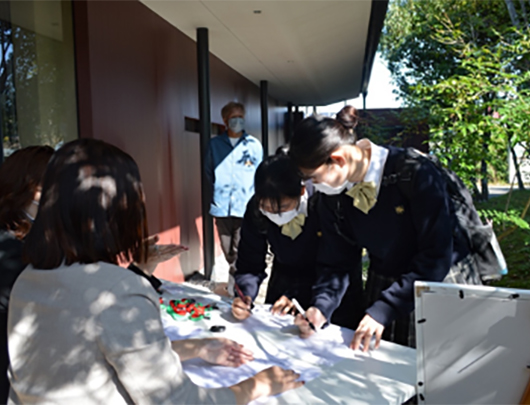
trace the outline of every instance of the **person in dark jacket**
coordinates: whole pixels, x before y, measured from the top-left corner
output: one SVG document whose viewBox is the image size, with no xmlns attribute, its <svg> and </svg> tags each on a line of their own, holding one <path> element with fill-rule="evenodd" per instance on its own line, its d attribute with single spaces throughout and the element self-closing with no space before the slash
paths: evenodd
<svg viewBox="0 0 530 405">
<path fill-rule="evenodd" d="M 26 266 L 22 259 L 23 240 L 29 231 L 38 210 L 42 181 L 46 167 L 54 151 L 50 146 L 31 146 L 19 150 L 8 156 L 0 168 L 0 403 L 6 403 L 10 387 L 7 375 L 9 361 L 7 343 L 7 318 L 10 294 L 15 281 Z"/>
<path fill-rule="evenodd" d="M 315 281 L 315 260 L 321 233 L 317 208 L 318 193 L 309 196 L 295 163 L 285 154 L 281 152 L 264 160 L 258 168 L 255 177 L 255 194 L 248 204 L 242 224 L 238 258 L 236 264 L 235 281 L 245 296 L 245 301 L 238 297 L 233 301 L 232 312 L 237 319 L 243 320 L 250 316 L 250 304 L 257 296 L 260 285 L 266 277 L 266 258 L 269 244 L 274 257 L 265 302 L 273 305 L 271 311 L 276 314 L 285 314 L 293 310 L 293 297 L 305 308 L 309 306 Z M 348 315 L 337 311 L 331 322 L 354 329 L 361 313 L 357 319 L 351 314 L 351 305 L 347 305 Z M 349 267 L 348 277 L 360 279 L 360 263 L 356 263 Z M 350 293 L 347 300 L 358 295 Z M 354 282 L 351 286 L 358 286 L 360 282 Z"/>
<path fill-rule="evenodd" d="M 352 107 L 346 107 L 334 118 L 310 117 L 300 123 L 291 141 L 290 155 L 307 178 L 312 180 L 316 189 L 325 194 L 318 205 L 323 235 L 318 256 L 317 281 L 311 306 L 307 312 L 308 319 L 318 327 L 330 318 L 348 284 L 347 269 L 350 262 L 358 260 L 363 247 L 369 252 L 370 264 L 365 290 L 366 312 L 357 329 L 351 344 L 352 349 L 368 350 L 371 339 L 375 334 L 375 349 L 382 338 L 413 347 L 415 342 L 413 286 L 415 280 L 442 281 L 475 284 L 481 283 L 466 241 L 457 227 L 451 211 L 450 201 L 442 175 L 432 164 L 422 163 L 415 175 L 412 186 L 412 198 L 408 198 L 401 192 L 399 183 L 394 181 L 399 161 L 405 152 L 402 148 L 377 146 L 366 139 L 358 141 L 353 130 L 357 122 L 357 111 Z M 303 338 L 313 333 L 302 318 L 296 318 Z"/>
</svg>

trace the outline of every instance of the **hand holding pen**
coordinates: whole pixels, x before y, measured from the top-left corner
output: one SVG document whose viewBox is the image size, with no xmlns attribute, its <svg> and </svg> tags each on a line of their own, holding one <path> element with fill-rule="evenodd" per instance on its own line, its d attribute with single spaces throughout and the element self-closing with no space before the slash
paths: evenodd
<svg viewBox="0 0 530 405">
<path fill-rule="evenodd" d="M 322 313 L 319 309 L 315 307 L 311 307 L 305 312 L 298 302 L 296 302 L 295 307 L 300 306 L 299 313 L 296 317 L 294 323 L 299 327 L 300 333 L 300 337 L 307 338 L 314 334 L 322 325 L 326 323 L 326 319 Z"/>
<path fill-rule="evenodd" d="M 308 323 L 309 327 L 315 332 L 316 332 L 316 329 L 314 325 L 307 317 L 305 311 L 294 297 L 291 301 L 297 310 Z"/>
<path fill-rule="evenodd" d="M 237 296 L 232 303 L 232 313 L 235 318 L 239 320 L 243 320 L 247 318 L 252 314 L 252 310 L 254 307 L 251 297 L 245 296 L 237 284 L 233 285 Z"/>
</svg>

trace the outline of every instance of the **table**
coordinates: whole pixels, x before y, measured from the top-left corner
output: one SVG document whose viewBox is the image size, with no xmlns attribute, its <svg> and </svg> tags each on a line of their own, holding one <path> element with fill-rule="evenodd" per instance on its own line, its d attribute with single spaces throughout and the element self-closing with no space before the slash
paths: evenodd
<svg viewBox="0 0 530 405">
<path fill-rule="evenodd" d="M 284 404 L 305 403 L 322 404 L 337 403 L 360 404 L 403 403 L 415 394 L 416 368 L 416 350 L 384 341 L 379 349 L 364 353 L 347 348 L 354 331 L 333 325 L 320 331 L 307 340 L 299 338 L 292 316 L 271 316 L 267 306 L 256 306 L 251 317 L 243 322 L 236 322 L 230 312 L 230 301 L 195 286 L 164 282 L 163 300 L 193 298 L 200 302 L 217 304 L 219 310 L 212 311 L 211 319 L 196 322 L 174 320 L 166 313 L 162 314 L 164 329 L 170 339 L 214 337 L 225 337 L 237 341 L 254 352 L 255 360 L 236 369 L 210 365 L 199 359 L 183 362 L 184 370 L 196 385 L 211 388 L 229 386 L 249 377 L 270 366 L 277 365 L 295 370 L 306 382 L 305 386 L 284 393 L 278 396 L 259 399 L 253 403 Z M 210 332 L 209 328 L 214 325 L 224 325 L 227 329 L 221 333 Z"/>
</svg>

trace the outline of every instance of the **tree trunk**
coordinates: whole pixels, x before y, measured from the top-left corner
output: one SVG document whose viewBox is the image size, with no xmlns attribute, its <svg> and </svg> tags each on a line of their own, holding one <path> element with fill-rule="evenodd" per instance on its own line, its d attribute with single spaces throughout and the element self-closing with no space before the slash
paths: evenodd
<svg viewBox="0 0 530 405">
<path fill-rule="evenodd" d="M 512 23 L 515 27 L 519 28 L 519 22 L 515 8 L 512 0 L 505 0 L 506 5 L 511 19 Z"/>
<path fill-rule="evenodd" d="M 486 202 L 489 198 L 488 182 L 487 163 L 485 159 L 482 159 L 481 164 L 481 199 Z"/>
<path fill-rule="evenodd" d="M 473 200 L 480 200 L 481 198 L 481 194 L 479 189 L 477 186 L 477 180 L 475 177 L 471 177 L 470 179 L 472 184 L 472 188 L 471 193 L 472 191 Z"/>
<path fill-rule="evenodd" d="M 488 180 L 488 169 L 487 165 L 488 147 L 490 143 L 491 135 L 489 132 L 485 132 L 483 139 L 483 147 L 484 157 L 481 161 L 481 196 L 483 201 L 487 201 L 489 199 Z"/>
<path fill-rule="evenodd" d="M 519 165 L 514 147 L 512 146 L 510 141 L 509 146 L 509 148 L 511 152 L 512 158 L 516 172 L 517 182 L 518 180 L 518 186 L 519 190 L 523 190 L 525 189 L 521 174 Z"/>
</svg>

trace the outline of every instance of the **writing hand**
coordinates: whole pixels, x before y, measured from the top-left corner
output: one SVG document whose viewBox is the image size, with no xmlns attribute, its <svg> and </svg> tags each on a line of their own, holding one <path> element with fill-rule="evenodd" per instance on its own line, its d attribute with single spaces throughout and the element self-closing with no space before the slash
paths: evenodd
<svg viewBox="0 0 530 405">
<path fill-rule="evenodd" d="M 235 318 L 239 320 L 244 320 L 248 318 L 251 314 L 250 309 L 251 297 L 246 296 L 244 302 L 241 298 L 237 297 L 233 300 L 232 305 L 232 313 Z"/>
<path fill-rule="evenodd" d="M 306 312 L 306 316 L 309 321 L 314 325 L 317 330 L 321 328 L 325 324 L 327 320 L 320 310 L 315 307 L 310 307 Z M 298 314 L 295 319 L 294 323 L 299 327 L 300 333 L 300 337 L 305 339 L 311 336 L 315 331 L 311 329 L 310 325 L 307 321 L 302 315 Z"/>
</svg>

